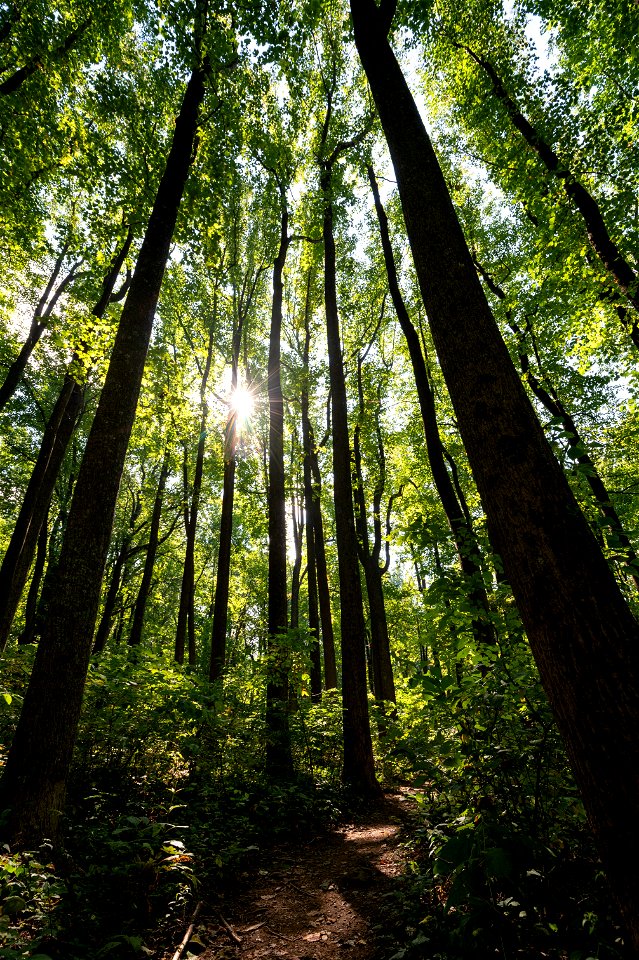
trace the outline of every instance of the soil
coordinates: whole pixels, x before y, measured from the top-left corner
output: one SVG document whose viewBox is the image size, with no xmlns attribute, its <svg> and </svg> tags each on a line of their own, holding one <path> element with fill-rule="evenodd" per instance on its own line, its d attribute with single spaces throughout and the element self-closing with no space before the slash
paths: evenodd
<svg viewBox="0 0 639 960">
<path fill-rule="evenodd" d="M 380 919 L 380 907 L 397 886 L 404 869 L 406 828 L 414 814 L 414 804 L 410 791 L 390 793 L 358 816 L 357 821 L 340 825 L 327 834 L 313 838 L 308 842 L 278 847 L 271 851 L 269 862 L 263 865 L 239 892 L 218 906 L 203 904 L 194 926 L 193 935 L 182 957 L 197 955 L 204 960 L 272 960 L 371 960 L 376 951 Z"/>
</svg>

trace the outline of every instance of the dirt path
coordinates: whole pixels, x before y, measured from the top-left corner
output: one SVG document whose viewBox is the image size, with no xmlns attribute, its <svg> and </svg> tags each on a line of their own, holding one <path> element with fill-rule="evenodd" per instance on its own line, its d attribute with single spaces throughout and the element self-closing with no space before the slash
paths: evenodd
<svg viewBox="0 0 639 960">
<path fill-rule="evenodd" d="M 272 862 L 259 870 L 253 883 L 217 910 L 205 907 L 201 921 L 197 924 L 192 949 L 204 960 L 259 960 L 264 957 L 285 960 L 369 960 L 374 954 L 376 943 L 375 925 L 380 923 L 380 902 L 384 895 L 392 891 L 403 871 L 402 831 L 415 808 L 410 793 L 391 793 L 360 816 L 355 823 L 345 824 L 307 844 L 276 848 Z"/>
</svg>

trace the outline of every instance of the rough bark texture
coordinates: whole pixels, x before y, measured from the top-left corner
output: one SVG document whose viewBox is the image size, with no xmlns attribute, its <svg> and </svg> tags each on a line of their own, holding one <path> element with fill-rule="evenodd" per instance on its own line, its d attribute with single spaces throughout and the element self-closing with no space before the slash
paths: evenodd
<svg viewBox="0 0 639 960">
<path fill-rule="evenodd" d="M 178 211 L 193 154 L 200 105 L 204 95 L 204 72 L 197 67 L 188 83 L 165 168 L 120 321 L 104 386 L 78 477 L 59 563 L 57 581 L 19 722 L 0 786 L 1 806 L 12 808 L 7 832 L 13 845 L 37 846 L 46 837 L 56 839 L 79 719 L 104 568 L 120 480 L 136 409 L 152 325 Z"/>
<path fill-rule="evenodd" d="M 369 719 L 366 673 L 366 635 L 354 516 L 350 467 L 350 450 L 346 391 L 339 328 L 336 282 L 336 259 L 333 229 L 333 209 L 331 199 L 331 166 L 327 163 L 323 168 L 321 183 L 324 199 L 323 233 L 325 264 L 324 291 L 330 380 L 332 399 L 333 468 L 334 474 L 334 502 L 340 586 L 340 618 L 341 622 L 344 730 L 344 780 L 362 795 L 376 795 L 381 791 L 376 780 Z"/>
<path fill-rule="evenodd" d="M 273 267 L 273 289 L 268 364 L 269 421 L 268 518 L 269 543 L 268 566 L 268 647 L 266 720 L 267 730 L 267 770 L 271 776 L 287 776 L 292 770 L 288 711 L 290 656 L 285 636 L 288 626 L 287 570 L 286 559 L 286 510 L 283 437 L 284 427 L 284 409 L 281 383 L 280 354 L 283 290 L 283 271 L 290 240 L 288 233 L 288 216 L 285 191 L 280 186 L 280 196 L 282 207 L 279 250 Z"/>
<path fill-rule="evenodd" d="M 351 0 L 356 42 L 381 119 L 395 169 L 410 243 L 434 341 L 490 528 L 492 540 L 501 555 L 551 705 L 564 738 L 610 883 L 621 907 L 635 951 L 639 951 L 639 826 L 636 815 L 639 795 L 639 629 L 549 447 L 489 309 L 427 133 L 385 34 L 395 5 L 385 3 L 382 13 L 372 0 Z"/>
</svg>

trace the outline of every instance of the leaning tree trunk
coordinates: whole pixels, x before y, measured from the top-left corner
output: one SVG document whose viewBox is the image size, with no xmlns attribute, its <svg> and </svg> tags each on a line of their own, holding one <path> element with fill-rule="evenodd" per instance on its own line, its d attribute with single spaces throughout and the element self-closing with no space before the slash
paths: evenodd
<svg viewBox="0 0 639 960">
<path fill-rule="evenodd" d="M 417 273 L 436 348 L 493 538 L 501 556 L 552 708 L 566 745 L 607 874 L 623 913 L 635 951 L 639 953 L 639 822 L 639 629 L 550 448 L 491 314 L 426 130 L 387 38 L 395 7 L 394 1 L 350 0 L 356 41 L 391 153 Z"/>
<path fill-rule="evenodd" d="M 325 263 L 325 282 L 324 287 L 329 369 L 332 400 L 334 499 L 340 590 L 342 657 L 342 683 L 344 730 L 344 781 L 361 794 L 375 796 L 381 791 L 376 779 L 369 718 L 366 672 L 366 635 L 354 516 L 350 464 L 350 452 L 346 389 L 339 329 L 336 278 L 336 257 L 333 230 L 333 207 L 331 199 L 331 164 L 329 160 L 323 164 L 321 183 L 324 200 L 323 232 Z"/>
<path fill-rule="evenodd" d="M 482 68 L 489 78 L 495 94 L 505 108 L 513 124 L 520 132 L 526 142 L 537 155 L 550 173 L 562 182 L 565 193 L 582 217 L 590 243 L 601 263 L 635 310 L 639 313 L 639 276 L 625 257 L 611 237 L 597 201 L 556 153 L 524 115 L 508 92 L 492 64 L 484 57 L 480 56 L 463 43 L 455 45 L 467 52 L 473 61 Z M 626 327 L 634 344 L 639 349 L 639 327 L 636 320 Z"/>
<path fill-rule="evenodd" d="M 606 528 L 605 538 L 610 548 L 623 551 L 623 564 L 636 589 L 639 590 L 639 559 L 614 505 L 608 490 L 594 462 L 588 453 L 575 421 L 552 385 L 545 386 L 532 370 L 529 357 L 524 345 L 526 332 L 520 328 L 510 310 L 506 313 L 508 325 L 518 338 L 518 352 L 522 376 L 534 395 L 556 421 L 560 423 L 575 461 L 583 468 L 584 477 L 595 499 L 604 519 Z M 506 293 L 475 259 L 475 265 L 490 290 L 502 301 L 506 301 Z M 537 351 L 535 350 L 539 372 L 542 377 L 543 372 Z"/>
<path fill-rule="evenodd" d="M 23 376 L 31 355 L 49 324 L 53 310 L 62 294 L 78 276 L 77 271 L 79 264 L 73 265 L 70 271 L 53 291 L 67 248 L 66 245 L 58 257 L 49 281 L 32 317 L 29 333 L 17 356 L 11 364 L 0 388 L 0 411 L 4 408 L 14 394 Z"/>
<path fill-rule="evenodd" d="M 283 290 L 283 271 L 290 239 L 288 235 L 288 213 L 284 186 L 278 184 L 282 206 L 279 250 L 274 263 L 273 276 L 273 292 L 268 363 L 269 431 L 268 508 L 269 547 L 268 558 L 268 630 L 266 723 L 267 733 L 267 770 L 272 777 L 289 776 L 293 768 L 290 743 L 288 707 L 289 691 L 290 654 L 286 637 L 288 618 L 286 542 L 286 508 L 283 437 L 284 423 L 284 409 L 281 382 L 280 354 Z"/>
<path fill-rule="evenodd" d="M 46 67 L 46 61 L 53 62 L 65 59 L 70 50 L 73 49 L 88 27 L 90 21 L 86 20 L 80 26 L 73 30 L 59 46 L 48 52 L 45 56 L 35 55 L 11 75 L 0 83 L 0 96 L 6 96 L 17 91 L 29 77 Z"/>
<path fill-rule="evenodd" d="M 26 581 L 38 540 L 38 534 L 49 506 L 56 482 L 77 421 L 81 413 L 84 400 L 84 389 L 78 379 L 77 362 L 75 356 L 68 369 L 62 388 L 45 429 L 41 445 L 0 571 L 0 650 L 4 649 Z M 115 284 L 132 242 L 132 232 L 129 228 L 126 239 L 116 255 L 103 281 L 101 295 L 93 310 L 93 315 L 99 319 L 103 317 L 112 298 Z M 51 289 L 42 296 L 45 303 Z M 55 273 L 51 286 L 55 281 Z"/>
<path fill-rule="evenodd" d="M 434 483 L 448 522 L 459 559 L 470 607 L 474 612 L 472 623 L 473 634 L 478 644 L 495 644 L 495 632 L 490 621 L 489 604 L 481 570 L 479 546 L 470 520 L 463 508 L 445 464 L 445 455 L 439 431 L 434 395 L 430 385 L 419 336 L 411 320 L 400 290 L 395 261 L 389 234 L 387 217 L 380 198 L 373 168 L 369 165 L 368 173 L 378 218 L 383 252 L 391 297 L 408 349 L 413 369 L 425 436 L 427 453 Z"/>
<path fill-rule="evenodd" d="M 42 523 L 38 539 L 35 564 L 25 606 L 25 622 L 24 627 L 18 638 L 18 642 L 20 645 L 33 643 L 35 638 L 36 620 L 39 594 L 43 579 L 48 549 L 48 511 Z"/>
<path fill-rule="evenodd" d="M 190 77 L 175 128 L 173 140 L 122 314 L 101 396 L 88 440 L 76 485 L 60 559 L 56 585 L 15 736 L 0 785 L 1 806 L 11 808 L 7 832 L 12 845 L 36 847 L 45 838 L 56 839 L 79 721 L 104 568 L 110 539 L 119 485 L 137 404 L 156 306 L 181 200 L 193 156 L 200 106 L 205 95 L 205 71 L 198 65 Z"/>
</svg>

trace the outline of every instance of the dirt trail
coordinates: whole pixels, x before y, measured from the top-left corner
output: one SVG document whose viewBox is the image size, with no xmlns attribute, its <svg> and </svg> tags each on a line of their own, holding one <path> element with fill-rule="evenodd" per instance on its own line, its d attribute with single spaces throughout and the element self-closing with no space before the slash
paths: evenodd
<svg viewBox="0 0 639 960">
<path fill-rule="evenodd" d="M 274 958 L 281 960 L 368 960 L 373 957 L 376 946 L 376 931 L 370 929 L 380 922 L 380 899 L 393 889 L 403 871 L 402 830 L 415 810 L 409 792 L 388 795 L 357 818 L 357 822 L 342 825 L 325 835 L 305 843 L 275 849 L 272 861 L 257 872 L 254 882 L 217 910 L 206 907 L 195 934 L 202 960 L 218 960 Z"/>
</svg>

